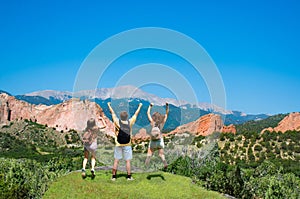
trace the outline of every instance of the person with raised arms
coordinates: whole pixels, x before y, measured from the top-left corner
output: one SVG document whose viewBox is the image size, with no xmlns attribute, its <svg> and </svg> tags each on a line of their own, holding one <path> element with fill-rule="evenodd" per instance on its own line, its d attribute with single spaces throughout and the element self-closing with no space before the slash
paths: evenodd
<svg viewBox="0 0 300 199">
<path fill-rule="evenodd" d="M 128 114 L 125 110 L 120 113 L 120 119 L 117 117 L 112 107 L 110 102 L 108 102 L 108 106 L 110 111 L 112 115 L 112 119 L 115 127 L 115 141 L 114 158 L 114 162 L 112 172 L 112 181 L 116 181 L 116 176 L 119 160 L 123 158 L 126 162 L 127 178 L 127 180 L 133 180 L 132 176 L 131 175 L 131 170 L 130 161 L 132 158 L 132 148 L 131 143 L 132 131 L 132 127 L 134 124 L 142 106 L 142 103 L 140 103 L 134 115 L 128 120 Z"/>
<path fill-rule="evenodd" d="M 154 112 L 152 115 L 150 114 L 153 103 L 151 103 L 148 108 L 147 113 L 148 118 L 150 122 L 152 128 L 150 134 L 150 141 L 148 149 L 147 156 L 145 163 L 148 166 L 150 162 L 150 158 L 151 158 L 155 150 L 158 150 L 159 157 L 160 157 L 164 165 L 164 169 L 167 169 L 168 164 L 167 163 L 165 159 L 164 150 L 164 142 L 162 132 L 162 130 L 167 120 L 167 119 L 169 112 L 169 105 L 170 104 L 166 103 L 166 111 L 165 115 L 162 115 L 162 114 L 158 112 Z"/>
</svg>

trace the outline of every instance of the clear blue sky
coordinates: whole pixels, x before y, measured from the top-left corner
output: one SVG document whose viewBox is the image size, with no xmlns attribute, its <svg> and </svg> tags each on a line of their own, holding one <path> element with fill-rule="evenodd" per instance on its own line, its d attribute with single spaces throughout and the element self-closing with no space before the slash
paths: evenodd
<svg viewBox="0 0 300 199">
<path fill-rule="evenodd" d="M 113 35 L 132 28 L 149 27 L 161 27 L 176 30 L 194 39 L 204 47 L 216 64 L 223 79 L 227 97 L 227 110 L 237 110 L 248 113 L 282 113 L 300 111 L 300 22 L 300 3 L 296 1 L 261 1 L 257 0 L 247 1 L 155 1 L 47 1 L 12 1 L 1 1 L 0 6 L 0 89 L 10 92 L 14 95 L 49 89 L 53 90 L 72 91 L 75 77 L 82 62 L 89 53 L 101 42 Z M 120 58 L 119 65 L 127 63 L 127 70 L 139 63 L 155 62 L 172 65 L 177 58 L 164 52 L 153 51 L 151 52 L 136 52 Z M 108 76 L 112 77 L 100 83 L 100 87 L 112 87 L 122 71 L 112 68 Z M 164 97 L 168 97 L 172 95 L 164 90 L 145 86 L 145 90 Z M 203 90 L 203 95 L 199 97 L 200 101 L 209 102 L 209 96 L 201 84 L 198 89 Z"/>
</svg>

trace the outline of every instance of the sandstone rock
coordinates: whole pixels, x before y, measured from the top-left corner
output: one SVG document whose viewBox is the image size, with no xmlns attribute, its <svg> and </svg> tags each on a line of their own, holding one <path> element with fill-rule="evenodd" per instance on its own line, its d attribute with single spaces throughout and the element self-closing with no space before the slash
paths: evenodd
<svg viewBox="0 0 300 199">
<path fill-rule="evenodd" d="M 293 130 L 300 131 L 300 113 L 298 112 L 293 112 L 295 113 L 291 113 L 282 120 L 279 123 L 277 127 L 273 128 L 270 127 L 262 130 L 262 133 L 266 131 L 268 131 L 273 132 L 271 131 L 280 132 L 285 132 L 289 130 Z"/>
<path fill-rule="evenodd" d="M 235 134 L 236 133 L 236 129 L 234 125 L 232 124 L 231 124 L 227 126 L 223 126 L 222 131 L 220 132 L 225 133 L 231 133 Z"/>
<path fill-rule="evenodd" d="M 133 143 L 141 143 L 139 142 L 150 140 L 150 137 L 147 133 L 146 129 L 142 128 L 141 128 L 138 133 L 134 135 L 132 139 Z"/>
<path fill-rule="evenodd" d="M 214 132 L 227 132 L 236 133 L 236 129 L 235 129 L 234 125 L 226 126 L 223 125 L 223 122 L 220 115 L 216 115 L 216 114 L 211 113 L 201 117 L 195 121 L 188 123 L 178 127 L 174 130 L 169 133 L 170 134 L 180 134 L 186 132 L 188 132 L 197 136 L 202 135 L 202 136 L 206 136 L 211 134 Z"/>
<path fill-rule="evenodd" d="M 47 105 L 35 105 L 27 103 L 27 102 L 15 99 L 13 96 L 9 96 L 5 94 L 0 94 L 0 123 L 3 123 L 15 120 L 26 119 L 55 128 L 59 131 L 67 131 L 71 129 L 74 129 L 78 131 L 82 131 L 86 127 L 86 123 L 89 118 L 95 118 L 98 125 L 102 124 L 99 117 L 103 116 L 107 124 L 105 131 L 108 135 L 112 133 L 114 128 L 112 123 L 104 114 L 101 107 L 97 104 L 95 102 L 91 102 L 87 100 L 72 99 L 57 105 L 45 106 Z"/>
</svg>

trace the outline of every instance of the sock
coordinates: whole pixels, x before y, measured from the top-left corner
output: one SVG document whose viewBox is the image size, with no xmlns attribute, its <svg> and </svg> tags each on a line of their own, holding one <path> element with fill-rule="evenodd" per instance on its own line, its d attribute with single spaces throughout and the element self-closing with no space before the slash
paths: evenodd
<svg viewBox="0 0 300 199">
<path fill-rule="evenodd" d="M 132 178 L 130 177 L 132 176 L 127 174 L 127 178 Z"/>
</svg>

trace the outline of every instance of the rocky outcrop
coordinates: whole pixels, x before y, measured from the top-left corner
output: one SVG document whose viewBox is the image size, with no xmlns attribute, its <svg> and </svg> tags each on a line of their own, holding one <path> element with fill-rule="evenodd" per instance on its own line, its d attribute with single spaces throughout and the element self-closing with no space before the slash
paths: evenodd
<svg viewBox="0 0 300 199">
<path fill-rule="evenodd" d="M 57 105 L 45 106 L 47 105 L 35 105 L 16 99 L 12 96 L 8 96 L 7 94 L 0 94 L 0 123 L 3 123 L 14 120 L 26 119 L 55 128 L 60 131 L 67 131 L 71 129 L 82 131 L 86 127 L 86 123 L 89 118 L 95 118 L 98 125 L 102 125 L 101 124 L 99 117 L 103 116 L 107 124 L 105 132 L 110 135 L 113 130 L 113 125 L 109 119 L 105 116 L 102 109 L 99 105 L 94 102 L 91 102 L 87 100 L 72 99 Z"/>
<path fill-rule="evenodd" d="M 234 125 L 232 124 L 231 124 L 227 126 L 223 126 L 222 131 L 220 132 L 225 133 L 231 133 L 235 134 L 236 133 L 236 129 Z"/>
<path fill-rule="evenodd" d="M 289 130 L 293 130 L 300 131 L 300 113 L 298 112 L 293 112 L 295 113 L 291 113 L 282 120 L 279 122 L 278 126 L 273 128 L 271 127 L 267 128 L 262 131 L 262 133 L 266 131 L 274 132 L 285 132 Z"/>
<path fill-rule="evenodd" d="M 139 143 L 145 141 L 150 140 L 150 136 L 148 135 L 146 130 L 145 128 L 141 128 L 138 133 L 133 136 L 132 141 L 134 143 Z"/>
<path fill-rule="evenodd" d="M 170 134 L 181 134 L 185 132 L 188 132 L 197 136 L 202 135 L 202 136 L 206 136 L 212 134 L 213 132 L 217 132 L 236 133 L 236 129 L 235 129 L 234 125 L 226 126 L 223 125 L 223 122 L 220 115 L 212 114 L 208 114 L 201 117 L 195 121 L 188 123 L 178 127 L 174 130 L 169 133 Z"/>
</svg>

